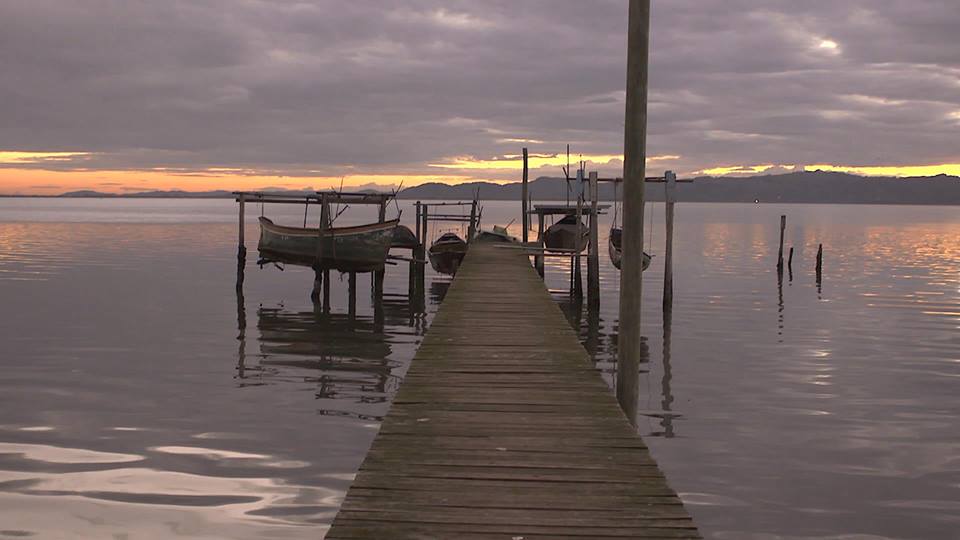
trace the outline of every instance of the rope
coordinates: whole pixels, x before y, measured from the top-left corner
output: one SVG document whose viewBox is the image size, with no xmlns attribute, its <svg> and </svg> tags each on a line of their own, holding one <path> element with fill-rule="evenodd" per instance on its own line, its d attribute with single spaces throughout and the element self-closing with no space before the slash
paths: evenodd
<svg viewBox="0 0 960 540">
<path fill-rule="evenodd" d="M 652 247 L 653 225 L 654 222 L 653 217 L 654 204 L 651 201 L 650 208 L 650 212 L 649 237 L 647 247 L 652 253 Z"/>
</svg>

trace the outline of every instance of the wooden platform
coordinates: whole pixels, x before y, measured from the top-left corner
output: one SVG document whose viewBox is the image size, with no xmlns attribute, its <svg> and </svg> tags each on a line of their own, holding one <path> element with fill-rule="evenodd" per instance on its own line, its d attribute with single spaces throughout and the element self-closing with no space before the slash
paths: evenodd
<svg viewBox="0 0 960 540">
<path fill-rule="evenodd" d="M 417 353 L 388 414 L 326 538 L 331 539 L 455 538 L 460 539 L 627 538 L 701 538 L 691 519 L 589 359 L 577 337 L 524 254 L 477 243 L 470 250 Z"/>
</svg>

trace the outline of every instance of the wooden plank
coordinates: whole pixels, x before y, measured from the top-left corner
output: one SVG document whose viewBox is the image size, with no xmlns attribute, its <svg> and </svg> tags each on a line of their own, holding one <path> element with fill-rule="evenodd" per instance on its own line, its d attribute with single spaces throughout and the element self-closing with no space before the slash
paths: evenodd
<svg viewBox="0 0 960 540">
<path fill-rule="evenodd" d="M 334 521 L 327 538 L 700 538 L 695 525 L 581 346 L 576 335 L 523 253 L 475 243 L 462 264 Z"/>
</svg>

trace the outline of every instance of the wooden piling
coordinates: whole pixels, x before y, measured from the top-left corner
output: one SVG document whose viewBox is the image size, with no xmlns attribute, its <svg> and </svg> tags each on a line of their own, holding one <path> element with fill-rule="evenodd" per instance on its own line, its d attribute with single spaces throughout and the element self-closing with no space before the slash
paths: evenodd
<svg viewBox="0 0 960 540">
<path fill-rule="evenodd" d="M 356 287 L 357 283 L 357 277 L 356 272 L 349 272 L 348 277 L 348 316 L 351 318 L 355 317 L 356 313 L 356 296 L 357 291 Z"/>
<path fill-rule="evenodd" d="M 523 229 L 522 234 L 522 240 L 525 245 L 528 241 L 529 217 L 528 213 L 529 209 L 528 190 L 528 150 L 525 146 L 522 150 L 523 160 L 522 189 L 522 225 Z"/>
<path fill-rule="evenodd" d="M 324 253 L 324 238 L 330 218 L 329 211 L 329 205 L 325 194 L 321 194 L 321 214 L 318 229 L 319 240 L 317 244 L 317 249 L 316 260 L 313 267 L 315 276 L 314 285 L 311 294 L 311 299 L 315 302 L 320 301 L 321 291 L 325 286 L 327 291 L 330 283 L 323 283 L 330 280 L 324 280 L 324 272 L 321 266 Z"/>
<path fill-rule="evenodd" d="M 581 194 L 577 199 L 576 216 L 576 221 L 577 225 L 574 251 L 571 263 L 572 263 L 572 276 L 573 284 L 571 291 L 576 299 L 581 299 L 583 295 L 581 273 L 581 256 L 579 246 L 582 235 L 583 198 Z"/>
<path fill-rule="evenodd" d="M 377 293 L 376 287 L 378 283 L 381 287 L 380 293 L 382 294 L 382 284 L 384 279 L 385 271 L 386 270 L 383 269 L 374 271 L 375 276 L 373 280 L 374 288 L 374 294 L 376 297 Z M 378 223 L 382 223 L 385 222 L 386 212 L 386 200 L 380 202 L 378 210 Z"/>
<path fill-rule="evenodd" d="M 786 224 L 786 216 L 781 214 L 780 221 L 780 236 L 778 253 L 778 257 L 777 268 L 778 274 L 782 274 L 784 265 L 783 260 L 783 254 L 784 236 Z"/>
<path fill-rule="evenodd" d="M 589 238 L 588 267 L 587 277 L 588 287 L 588 305 L 591 310 L 599 309 L 600 301 L 599 268 L 599 250 L 598 231 L 599 227 L 598 192 L 598 177 L 597 172 L 589 172 L 589 192 L 591 207 Z"/>
<path fill-rule="evenodd" d="M 818 284 L 822 282 L 822 265 L 823 249 L 822 243 L 818 245 L 818 250 L 816 258 L 816 280 Z"/>
<path fill-rule="evenodd" d="M 545 241 L 544 237 L 545 227 L 545 217 L 542 212 L 538 212 L 538 243 L 541 253 L 545 248 Z M 535 267 L 538 274 L 543 279 L 545 272 L 544 265 L 545 257 L 541 254 L 535 256 Z"/>
<path fill-rule="evenodd" d="M 642 356 L 641 325 L 643 230 L 647 105 L 649 28 L 650 0 L 630 0 L 628 20 L 628 42 L 625 110 L 623 232 L 622 242 L 623 252 L 620 289 L 620 320 L 618 366 L 639 364 Z"/>
<path fill-rule="evenodd" d="M 665 171 L 665 219 L 666 223 L 665 236 L 665 245 L 664 280 L 662 306 L 664 311 L 668 311 L 672 310 L 673 293 L 673 267 L 672 263 L 674 218 L 676 191 L 676 175 L 671 171 Z"/>
<path fill-rule="evenodd" d="M 245 194 L 238 195 L 239 209 L 238 238 L 237 265 L 236 290 L 241 293 L 245 275 L 246 250 L 245 245 Z"/>
<path fill-rule="evenodd" d="M 469 223 L 467 237 L 469 237 L 465 240 L 469 243 L 472 242 L 476 234 L 476 230 L 477 226 L 476 222 L 477 216 L 477 206 L 478 202 L 475 198 L 471 203 L 470 221 Z"/>
</svg>

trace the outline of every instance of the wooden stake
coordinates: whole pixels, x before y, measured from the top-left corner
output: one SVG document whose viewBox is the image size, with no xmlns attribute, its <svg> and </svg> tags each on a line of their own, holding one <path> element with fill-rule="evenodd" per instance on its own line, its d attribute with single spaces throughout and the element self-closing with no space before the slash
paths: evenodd
<svg viewBox="0 0 960 540">
<path fill-rule="evenodd" d="M 350 272 L 348 275 L 348 314 L 352 319 L 356 314 L 356 291 L 357 279 L 356 272 Z"/>
<path fill-rule="evenodd" d="M 577 199 L 576 216 L 576 221 L 577 225 L 576 232 L 576 237 L 574 245 L 574 252 L 572 262 L 572 275 L 574 283 L 572 289 L 575 298 L 579 299 L 583 297 L 581 271 L 581 257 L 579 247 L 582 235 L 582 214 L 583 198 L 581 194 Z"/>
<path fill-rule="evenodd" d="M 642 359 L 641 321 L 643 229 L 647 104 L 649 29 L 650 0 L 630 0 L 629 7 L 624 146 L 624 187 L 622 244 L 623 248 L 620 289 L 620 311 L 618 373 L 624 375 L 634 372 Z M 623 405 L 623 397 L 617 395 Z"/>
<path fill-rule="evenodd" d="M 786 224 L 786 216 L 781 214 L 780 223 L 780 236 L 777 267 L 778 274 L 782 274 L 783 270 L 783 255 L 784 235 Z"/>
<path fill-rule="evenodd" d="M 822 243 L 818 245 L 818 250 L 816 258 L 816 280 L 819 285 L 822 280 L 822 264 L 823 250 Z"/>
<path fill-rule="evenodd" d="M 315 279 L 313 289 L 311 294 L 311 298 L 315 303 L 320 300 L 321 291 L 324 286 L 324 273 L 322 267 L 322 262 L 324 254 L 324 249 L 325 233 L 328 227 L 329 215 L 329 205 L 325 194 L 321 194 L 321 211 L 320 222 L 318 228 L 318 241 L 316 258 L 314 265 Z M 326 284 L 327 288 L 330 285 Z"/>
<path fill-rule="evenodd" d="M 595 309 L 599 308 L 600 302 L 598 228 L 599 230 L 598 209 L 598 177 L 597 172 L 589 172 L 589 192 L 591 207 L 589 238 L 588 267 L 588 305 L 590 309 Z"/>
<path fill-rule="evenodd" d="M 545 217 L 542 212 L 538 212 L 538 242 L 541 252 L 545 247 L 545 242 L 544 235 Z M 544 264 L 545 257 L 542 255 L 535 255 L 535 268 L 540 277 L 543 278 L 545 273 Z"/>
<path fill-rule="evenodd" d="M 469 223 L 467 236 L 469 237 L 466 240 L 468 243 L 473 241 L 474 237 L 476 234 L 477 205 L 478 203 L 476 199 L 474 199 L 471 204 L 470 222 Z"/>
<path fill-rule="evenodd" d="M 240 194 L 238 199 L 239 203 L 238 243 L 237 260 L 237 268 L 236 289 L 238 293 L 242 293 L 242 288 L 244 279 L 246 255 L 245 240 L 245 194 Z"/>
<path fill-rule="evenodd" d="M 522 234 L 522 240 L 524 243 L 528 242 L 529 217 L 528 212 L 529 209 L 528 204 L 528 150 L 525 146 L 522 150 L 523 159 L 522 192 L 521 196 L 522 200 L 522 225 L 523 229 Z"/>
<path fill-rule="evenodd" d="M 676 175 L 671 171 L 665 171 L 665 222 L 666 220 L 665 243 L 664 283 L 663 292 L 662 307 L 664 311 L 668 311 L 672 310 L 673 291 L 673 277 L 672 252 L 674 220 L 674 209 L 676 186 Z"/>
</svg>

